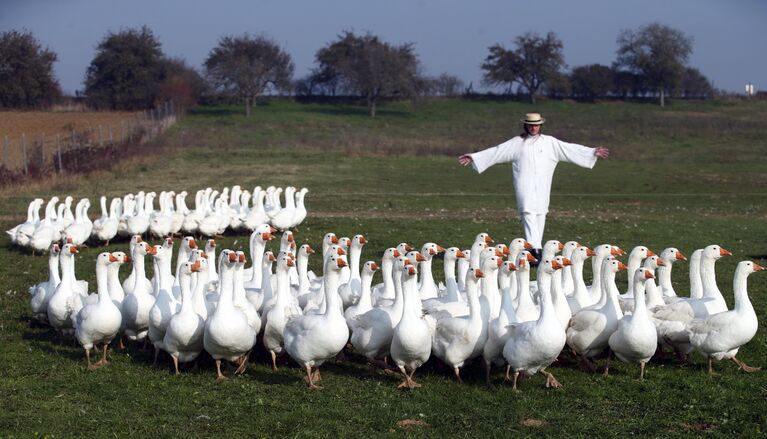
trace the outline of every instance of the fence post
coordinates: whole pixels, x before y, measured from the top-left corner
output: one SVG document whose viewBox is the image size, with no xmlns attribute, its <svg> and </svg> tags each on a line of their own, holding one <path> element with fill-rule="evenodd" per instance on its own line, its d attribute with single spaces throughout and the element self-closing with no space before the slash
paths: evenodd
<svg viewBox="0 0 767 439">
<path fill-rule="evenodd" d="M 123 119 L 121 122 L 120 140 L 120 144 L 125 143 L 125 122 Z"/>
<path fill-rule="evenodd" d="M 103 137 L 102 126 L 100 125 L 98 126 L 99 138 L 99 146 L 103 146 Z"/>
<path fill-rule="evenodd" d="M 110 146 L 113 142 L 113 132 L 112 127 L 110 124 L 108 127 L 109 139 Z"/>
<path fill-rule="evenodd" d="M 61 155 L 61 139 L 60 134 L 57 134 L 57 149 L 58 167 L 58 171 L 59 173 L 63 172 L 62 160 Z"/>
<path fill-rule="evenodd" d="M 27 152 L 26 141 L 26 137 L 24 133 L 22 133 L 22 155 L 24 167 L 24 174 L 28 174 Z"/>
</svg>

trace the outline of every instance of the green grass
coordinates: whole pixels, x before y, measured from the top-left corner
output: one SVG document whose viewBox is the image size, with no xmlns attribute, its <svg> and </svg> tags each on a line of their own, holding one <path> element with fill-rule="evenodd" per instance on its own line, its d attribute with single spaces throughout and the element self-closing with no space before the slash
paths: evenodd
<svg viewBox="0 0 767 439">
<path fill-rule="evenodd" d="M 729 363 L 717 366 L 720 376 L 709 379 L 699 356 L 691 366 L 681 366 L 674 360 L 652 360 L 644 382 L 637 382 L 638 367 L 616 364 L 609 379 L 579 371 L 568 354 L 550 369 L 566 387 L 558 391 L 545 390 L 541 376 L 524 381 L 517 395 L 502 383 L 501 371 L 494 372 L 495 389 L 486 389 L 478 362 L 464 369 L 465 385 L 454 383 L 450 372 L 433 360 L 415 374 L 424 387 L 412 393 L 394 389 L 400 378 L 381 373 L 371 376 L 357 355 L 322 367 L 325 390 L 308 393 L 296 366 L 289 362 L 273 373 L 261 348 L 244 376 L 217 383 L 211 361 L 203 360 L 199 369 L 174 378 L 167 356 L 159 369 L 151 367 L 151 354 L 134 346 L 113 353 L 111 365 L 94 372 L 85 371 L 82 349 L 29 321 L 27 287 L 46 278 L 47 259 L 10 246 L 4 235 L 0 240 L 0 369 L 0 436 L 187 436 L 243 434 L 249 436 L 400 436 L 399 420 L 414 419 L 429 424 L 406 430 L 413 436 L 606 435 L 679 436 L 704 433 L 758 436 L 767 431 L 767 372 L 745 375 Z M 291 184 L 308 187 L 309 216 L 295 236 L 317 247 L 325 231 L 348 236 L 363 232 L 369 240 L 362 259 L 378 259 L 385 248 L 402 241 L 468 247 L 475 234 L 485 230 L 502 243 L 523 234 L 516 214 L 509 165 L 499 165 L 480 176 L 456 165 L 455 154 L 498 144 L 518 131 L 518 119 L 533 107 L 515 102 L 448 101 L 385 105 L 376 118 L 368 118 L 363 108 L 344 105 L 299 104 L 277 101 L 256 108 L 252 118 L 246 120 L 240 107 L 198 108 L 158 141 L 158 153 L 85 177 L 66 177 L 1 193 L 0 218 L 5 229 L 21 221 L 30 198 L 70 195 L 91 197 L 96 217 L 98 196 L 146 190 L 185 190 L 240 184 L 245 187 Z M 718 281 L 730 305 L 734 267 L 740 259 L 752 259 L 764 265 L 767 254 L 767 140 L 767 106 L 763 103 L 676 103 L 664 109 L 647 104 L 545 102 L 535 107 L 548 119 L 545 132 L 576 143 L 610 146 L 613 156 L 590 171 L 562 164 L 555 178 L 546 236 L 594 245 L 610 241 L 627 250 L 642 243 L 657 251 L 672 245 L 686 253 L 716 242 L 735 253 L 717 264 Z M 767 367 L 767 336 L 763 328 L 738 356 L 748 363 Z M 749 290 L 759 317 L 767 315 L 767 275 L 758 272 L 749 278 Z M 77 275 L 95 285 L 93 262 L 101 247 L 89 247 L 77 257 Z M 675 264 L 673 279 L 678 292 L 689 288 L 687 264 Z M 247 237 L 231 235 L 220 241 L 220 247 L 244 249 Z M 126 249 L 127 243 L 116 243 L 110 250 Z M 439 262 L 434 275 L 443 274 Z M 318 271 L 317 257 L 310 264 Z"/>
</svg>

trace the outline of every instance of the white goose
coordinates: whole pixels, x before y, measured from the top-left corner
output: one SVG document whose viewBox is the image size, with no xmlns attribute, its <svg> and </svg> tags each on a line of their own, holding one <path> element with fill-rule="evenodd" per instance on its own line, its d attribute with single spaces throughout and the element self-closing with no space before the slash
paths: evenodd
<svg viewBox="0 0 767 439">
<path fill-rule="evenodd" d="M 49 300 L 53 295 L 61 279 L 59 272 L 59 257 L 61 250 L 59 244 L 53 243 L 50 247 L 49 251 L 48 268 L 49 275 L 47 280 L 39 283 L 29 288 L 29 292 L 31 296 L 30 305 L 31 310 L 36 319 L 43 322 L 47 322 L 47 309 Z"/>
<path fill-rule="evenodd" d="M 403 274 L 403 293 L 404 297 L 403 314 L 393 332 L 390 350 L 392 359 L 406 379 L 397 388 L 406 387 L 412 389 L 422 386 L 413 380 L 413 376 L 417 368 L 424 364 L 429 359 L 432 349 L 432 327 L 434 323 L 430 316 L 423 316 L 417 286 L 417 269 L 411 264 Z"/>
<path fill-rule="evenodd" d="M 185 262 L 179 271 L 182 304 L 179 312 L 173 315 L 169 320 L 163 341 L 164 350 L 172 357 L 176 375 L 179 374 L 179 362 L 183 363 L 193 361 L 197 358 L 203 349 L 203 341 L 205 325 L 204 319 L 195 312 L 192 293 L 190 289 L 192 273 L 198 272 L 201 263 L 199 260 L 194 262 Z"/>
<path fill-rule="evenodd" d="M 266 192 L 262 190 L 260 186 L 255 187 L 252 195 L 253 205 L 243 221 L 244 226 L 247 230 L 254 231 L 256 227 L 262 224 L 268 223 L 269 219 L 264 209 L 264 200 L 266 196 Z"/>
<path fill-rule="evenodd" d="M 459 369 L 464 366 L 467 361 L 483 353 L 482 349 L 488 336 L 488 326 L 483 320 L 483 314 L 477 290 L 477 283 L 483 276 L 483 272 L 478 269 L 474 269 L 469 272 L 466 282 L 469 308 L 469 315 L 461 317 L 448 317 L 437 320 L 434 330 L 432 345 L 432 350 L 435 356 L 451 367 L 458 382 L 462 382 Z M 501 258 L 492 258 L 497 260 L 498 265 L 502 264 Z M 489 258 L 490 263 L 494 262 Z"/>
<path fill-rule="evenodd" d="M 351 245 L 349 251 L 349 259 L 350 277 L 348 282 L 342 284 L 339 288 L 339 293 L 345 309 L 358 301 L 361 293 L 361 285 L 360 262 L 361 254 L 363 246 L 368 243 L 364 235 L 358 234 L 351 241 Z"/>
<path fill-rule="evenodd" d="M 220 297 L 215 312 L 209 316 L 206 322 L 204 334 L 204 349 L 215 359 L 217 372 L 217 379 L 221 380 L 225 378 L 221 371 L 221 359 L 240 363 L 236 373 L 243 373 L 246 358 L 256 341 L 256 337 L 249 325 L 246 315 L 239 309 L 234 306 L 233 299 L 233 270 L 238 258 L 234 251 L 226 249 L 221 252 L 219 269 L 220 277 Z"/>
<path fill-rule="evenodd" d="M 150 310 L 149 315 L 148 335 L 150 342 L 155 346 L 155 352 L 154 363 L 156 364 L 158 355 L 160 350 L 165 350 L 163 343 L 168 323 L 173 315 L 179 312 L 182 304 L 177 300 L 173 293 L 173 282 L 171 278 L 170 264 L 166 262 L 171 256 L 170 252 L 166 250 L 164 246 L 160 245 L 154 245 L 152 254 L 154 261 L 154 266 L 157 273 L 157 288 L 155 291 L 155 302 Z"/>
<path fill-rule="evenodd" d="M 652 312 L 656 306 L 665 306 L 665 302 L 663 302 L 662 297 L 658 302 L 658 298 L 655 294 L 657 289 L 654 282 L 655 277 L 654 274 L 656 270 L 664 266 L 665 263 L 658 255 L 654 254 L 644 259 L 641 269 L 642 268 L 648 269 L 654 276 L 637 284 L 644 289 L 645 295 L 645 300 L 646 308 Z M 635 306 L 635 300 L 633 296 L 633 290 L 635 286 L 632 286 L 632 296 L 630 297 L 619 296 L 619 304 L 623 313 L 632 313 Z M 652 282 L 652 292 L 647 291 L 649 282 Z M 653 298 L 653 306 L 650 306 L 650 299 Z"/>
<path fill-rule="evenodd" d="M 295 291 L 299 306 L 303 309 L 306 305 L 311 295 L 311 283 L 308 276 L 308 260 L 310 255 L 315 253 L 311 246 L 308 244 L 303 244 L 298 250 L 296 260 L 296 266 L 298 274 L 298 286 Z"/>
<path fill-rule="evenodd" d="M 646 268 L 637 268 L 634 273 L 631 280 L 633 285 L 631 289 L 635 304 L 632 314 L 624 316 L 618 323 L 617 330 L 610 335 L 608 342 L 611 351 L 622 361 L 628 363 L 640 363 L 640 381 L 644 378 L 645 365 L 653 356 L 657 348 L 657 336 L 655 326 L 648 313 L 645 301 L 645 289 L 640 286 L 646 279 L 654 279 L 653 270 Z M 608 357 L 604 375 L 607 376 L 609 372 L 609 363 L 610 357 L 608 352 Z"/>
<path fill-rule="evenodd" d="M 583 277 L 583 268 L 585 260 L 589 257 L 597 255 L 593 250 L 585 246 L 581 246 L 571 252 L 571 271 L 573 288 L 572 295 L 568 296 L 567 301 L 573 314 L 584 308 L 592 305 L 592 299 L 586 286 Z"/>
<path fill-rule="evenodd" d="M 503 350 L 503 354 L 513 373 L 513 390 L 517 391 L 517 383 L 520 371 L 529 376 L 539 372 L 546 376 L 546 387 L 561 387 L 561 385 L 550 372 L 545 370 L 559 355 L 566 342 L 566 335 L 556 317 L 550 293 L 544 283 L 540 292 L 541 309 L 540 316 L 536 321 L 524 322 L 510 325 L 510 336 Z M 554 259 L 543 259 L 539 265 L 539 272 L 546 272 L 549 276 L 554 270 L 562 268 Z"/>
<path fill-rule="evenodd" d="M 96 275 L 99 300 L 95 303 L 84 306 L 77 314 L 73 321 L 76 338 L 85 350 L 88 370 L 92 370 L 107 364 L 107 349 L 110 342 L 120 331 L 122 317 L 120 311 L 109 296 L 107 273 L 107 268 L 110 263 L 117 262 L 116 258 L 108 252 L 103 252 L 97 257 L 96 268 Z M 95 364 L 90 363 L 90 350 L 99 343 L 104 343 L 102 358 Z"/>
<path fill-rule="evenodd" d="M 714 360 L 732 359 L 744 372 L 756 372 L 762 368 L 749 366 L 735 357 L 740 347 L 748 343 L 756 334 L 758 327 L 758 322 L 756 314 L 748 296 L 747 283 L 747 277 L 754 272 L 764 270 L 764 267 L 750 261 L 742 261 L 738 264 L 734 277 L 733 285 L 735 300 L 735 306 L 733 310 L 712 315 L 704 319 L 693 320 L 687 327 L 691 343 L 702 355 L 708 359 L 708 371 L 711 376 L 714 372 L 712 364 Z"/>
<path fill-rule="evenodd" d="M 48 303 L 47 312 L 48 321 L 53 328 L 65 335 L 71 335 L 73 332 L 73 319 L 82 306 L 82 297 L 75 287 L 74 270 L 74 256 L 79 252 L 76 246 L 70 243 L 63 245 L 60 257 L 61 279 L 56 288 Z"/>
<path fill-rule="evenodd" d="M 44 200 L 39 198 L 37 198 L 29 203 L 27 211 L 27 217 L 25 222 L 21 223 L 6 231 L 12 243 L 22 246 L 26 246 L 29 242 L 29 238 L 33 233 L 39 222 L 39 211 Z"/>
<path fill-rule="evenodd" d="M 131 256 L 135 273 L 133 282 L 123 286 L 126 296 L 123 302 L 123 307 L 124 333 L 131 340 L 137 341 L 144 340 L 147 336 L 149 321 L 149 313 L 154 304 L 155 298 L 151 293 L 153 292 L 150 281 L 146 278 L 144 266 L 144 259 L 147 254 L 152 255 L 154 252 L 154 247 L 150 247 L 146 242 L 141 241 L 136 244 Z"/>
<path fill-rule="evenodd" d="M 420 281 L 419 290 L 420 297 L 422 301 L 439 297 L 438 296 L 438 287 L 433 277 L 432 270 L 432 261 L 434 256 L 445 252 L 444 248 L 436 243 L 428 242 L 423 245 L 420 253 L 424 259 L 420 266 L 421 277 Z"/>
<path fill-rule="evenodd" d="M 663 261 L 663 265 L 658 267 L 657 277 L 659 286 L 664 297 L 676 298 L 677 296 L 671 281 L 672 264 L 677 261 L 682 260 L 686 261 L 687 259 L 682 252 L 675 248 L 670 247 L 665 249 L 661 252 L 660 257 Z"/>
<path fill-rule="evenodd" d="M 293 218 L 296 212 L 295 199 L 294 195 L 297 188 L 289 186 L 284 189 L 285 197 L 285 206 L 277 211 L 274 211 L 271 216 L 271 224 L 279 230 L 287 230 L 293 226 Z"/>
<path fill-rule="evenodd" d="M 465 254 L 457 247 L 451 247 L 445 250 L 443 268 L 445 280 L 444 287 L 440 286 L 441 297 L 437 297 L 423 301 L 423 309 L 428 311 L 436 308 L 446 303 L 455 302 L 462 302 L 462 297 L 460 294 L 457 281 L 455 275 L 456 262 L 460 259 L 465 258 Z"/>
<path fill-rule="evenodd" d="M 589 360 L 600 353 L 607 347 L 610 335 L 617 329 L 618 320 L 622 317 L 617 303 L 617 299 L 612 292 L 606 291 L 601 293 L 607 297 L 603 307 L 592 309 L 582 309 L 574 314 L 566 331 L 568 346 L 581 357 L 582 364 L 593 371 L 594 366 Z M 607 260 L 600 270 L 603 282 L 614 282 L 615 275 L 618 271 L 627 269 L 623 263 L 615 259 Z"/>
<path fill-rule="evenodd" d="M 601 271 L 605 258 L 611 256 L 622 256 L 625 252 L 618 247 L 608 244 L 603 244 L 593 248 L 595 254 L 592 259 L 592 284 L 587 286 L 591 299 L 591 303 L 588 305 L 593 305 L 600 301 L 602 291 L 601 283 L 602 279 Z"/>
<path fill-rule="evenodd" d="M 305 204 L 305 197 L 308 192 L 308 188 L 303 188 L 295 194 L 295 202 L 296 206 L 294 214 L 292 221 L 292 228 L 295 228 L 303 222 L 307 215 L 307 210 Z"/>
<path fill-rule="evenodd" d="M 120 198 L 113 198 L 111 202 L 108 215 L 106 211 L 106 197 L 102 196 L 100 200 L 102 212 L 102 216 L 100 218 L 93 222 L 92 234 L 100 241 L 104 241 L 106 246 L 108 246 L 110 241 L 117 235 L 118 230 L 120 206 L 122 202 Z"/>
<path fill-rule="evenodd" d="M 330 255 L 325 262 L 324 273 L 326 311 L 322 315 L 298 315 L 289 320 L 285 326 L 284 333 L 284 346 L 289 355 L 306 369 L 308 385 L 311 390 L 319 387 L 313 382 L 321 379 L 318 368 L 327 360 L 336 356 L 343 348 L 349 338 L 349 330 L 340 309 L 340 299 L 337 293 L 339 271 L 347 263 L 338 256 Z M 315 374 L 311 371 L 315 367 Z"/>
<path fill-rule="evenodd" d="M 572 265 L 564 267 L 561 271 L 561 279 L 562 291 L 566 296 L 572 294 L 574 290 L 574 286 L 572 274 Z M 576 241 L 569 241 L 564 244 L 562 251 L 562 256 L 572 262 L 572 255 L 576 248 L 581 247 L 581 244 Z"/>
<path fill-rule="evenodd" d="M 344 311 L 344 316 L 348 324 L 353 319 L 357 316 L 365 313 L 373 308 L 372 299 L 371 287 L 373 275 L 378 269 L 378 265 L 373 261 L 367 261 L 363 266 L 361 277 L 361 289 L 359 301 L 354 305 L 351 306 Z"/>
<path fill-rule="evenodd" d="M 379 307 L 383 300 L 388 303 L 393 302 L 395 295 L 395 288 L 392 275 L 393 265 L 397 258 L 401 256 L 400 252 L 395 248 L 392 247 L 385 250 L 382 258 L 381 267 L 383 282 L 372 287 L 373 299 L 373 303 Z"/>
<path fill-rule="evenodd" d="M 263 341 L 264 345 L 271 355 L 273 370 L 277 370 L 276 359 L 277 355 L 282 354 L 284 347 L 284 332 L 285 326 L 289 319 L 296 315 L 300 315 L 301 311 L 291 294 L 288 273 L 289 268 L 295 265 L 293 261 L 285 252 L 281 252 L 277 259 L 276 276 L 277 280 L 276 287 L 276 293 L 273 299 L 270 303 L 264 305 L 264 317 L 266 321 L 264 328 Z"/>
<path fill-rule="evenodd" d="M 511 288 L 502 290 L 502 295 L 501 310 L 498 317 L 489 322 L 486 342 L 485 342 L 482 353 L 486 374 L 486 383 L 491 386 L 490 375 L 492 366 L 502 366 L 505 362 L 503 355 L 503 349 L 509 337 L 509 325 L 518 322 L 513 304 L 513 299 L 511 295 Z M 524 270 L 529 270 L 529 262 L 525 259 L 519 260 L 520 267 L 515 266 L 513 262 L 509 261 L 503 262 L 509 271 Z M 520 278 L 518 277 L 513 280 L 516 284 Z"/>
</svg>

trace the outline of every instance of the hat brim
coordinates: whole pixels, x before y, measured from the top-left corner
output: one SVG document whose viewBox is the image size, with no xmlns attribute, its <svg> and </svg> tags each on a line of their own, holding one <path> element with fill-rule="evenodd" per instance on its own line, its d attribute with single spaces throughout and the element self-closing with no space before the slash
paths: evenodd
<svg viewBox="0 0 767 439">
<path fill-rule="evenodd" d="M 523 123 L 523 124 L 530 125 L 541 125 L 545 123 L 545 119 L 541 118 L 543 119 L 536 121 L 530 121 L 523 119 L 519 121 Z"/>
</svg>

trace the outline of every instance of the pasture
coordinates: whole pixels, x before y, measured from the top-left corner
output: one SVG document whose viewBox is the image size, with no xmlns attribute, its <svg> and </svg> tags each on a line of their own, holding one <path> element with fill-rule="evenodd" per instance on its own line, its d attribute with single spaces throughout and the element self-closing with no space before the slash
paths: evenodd
<svg viewBox="0 0 767 439">
<path fill-rule="evenodd" d="M 533 108 L 523 103 L 449 100 L 410 105 L 396 102 L 382 107 L 377 118 L 369 118 L 362 107 L 275 101 L 256 107 L 251 118 L 245 118 L 240 107 L 201 107 L 156 140 L 156 153 L 118 163 L 110 170 L 53 179 L 0 191 L 0 221 L 5 230 L 22 221 L 31 198 L 72 195 L 92 199 L 91 218 L 98 217 L 98 196 L 118 196 L 140 190 L 196 190 L 203 187 L 290 185 L 310 188 L 306 200 L 309 216 L 295 233 L 298 242 L 319 247 L 322 235 L 330 230 L 342 237 L 362 233 L 368 238 L 361 260 L 379 260 L 384 249 L 405 240 L 419 248 L 426 241 L 465 248 L 483 231 L 504 244 L 523 234 L 515 209 L 509 165 L 498 165 L 480 176 L 457 165 L 457 154 L 496 145 L 519 132 L 518 119 L 535 108 L 548 119 L 543 131 L 570 142 L 611 147 L 611 157 L 590 171 L 561 163 L 555 176 L 545 239 L 575 240 L 589 246 L 610 242 L 628 251 L 640 243 L 658 252 L 671 245 L 686 253 L 716 242 L 734 254 L 717 262 L 718 284 L 732 307 L 732 276 L 738 260 L 751 259 L 764 266 L 767 252 L 767 103 L 677 102 L 663 109 L 650 104 L 545 102 Z M 513 393 L 498 369 L 493 372 L 494 388 L 487 388 L 479 361 L 464 368 L 464 384 L 455 383 L 450 370 L 433 360 L 415 373 L 423 388 L 413 391 L 396 390 L 401 377 L 382 372 L 371 375 L 361 356 L 348 352 L 345 359 L 322 366 L 324 390 L 308 392 L 300 368 L 285 358 L 274 373 L 260 344 L 246 373 L 218 383 L 209 357 L 176 378 L 169 357 L 161 356 L 160 367 L 151 367 L 152 353 L 137 346 L 111 351 L 109 366 L 87 372 L 81 347 L 30 321 L 27 288 L 47 277 L 47 258 L 11 246 L 4 233 L 0 241 L 0 370 L 0 436 L 182 436 L 223 435 L 316 437 L 321 436 L 455 436 L 466 437 L 523 435 L 606 436 L 685 436 L 691 434 L 762 436 L 767 430 L 767 371 L 745 375 L 729 362 L 716 365 L 719 376 L 708 378 L 702 358 L 694 355 L 692 364 L 682 365 L 675 359 L 653 359 L 640 383 L 638 367 L 612 362 L 609 378 L 582 371 L 567 351 L 550 369 L 565 387 L 557 390 L 544 389 L 541 375 L 522 381 L 519 393 Z M 762 326 L 755 337 L 738 356 L 750 365 L 767 366 L 767 334 Z M 762 324 L 767 314 L 767 273 L 754 273 L 749 279 L 749 293 Z M 77 275 L 95 288 L 94 260 L 103 247 L 89 246 L 77 256 Z M 672 277 L 677 293 L 689 289 L 687 263 L 676 263 Z M 247 249 L 247 236 L 226 235 L 217 248 Z M 108 250 L 127 250 L 127 242 L 115 242 Z M 442 276 L 441 259 L 435 263 L 435 278 Z M 319 271 L 318 256 L 309 265 Z M 625 290 L 625 272 L 617 280 Z"/>
</svg>

